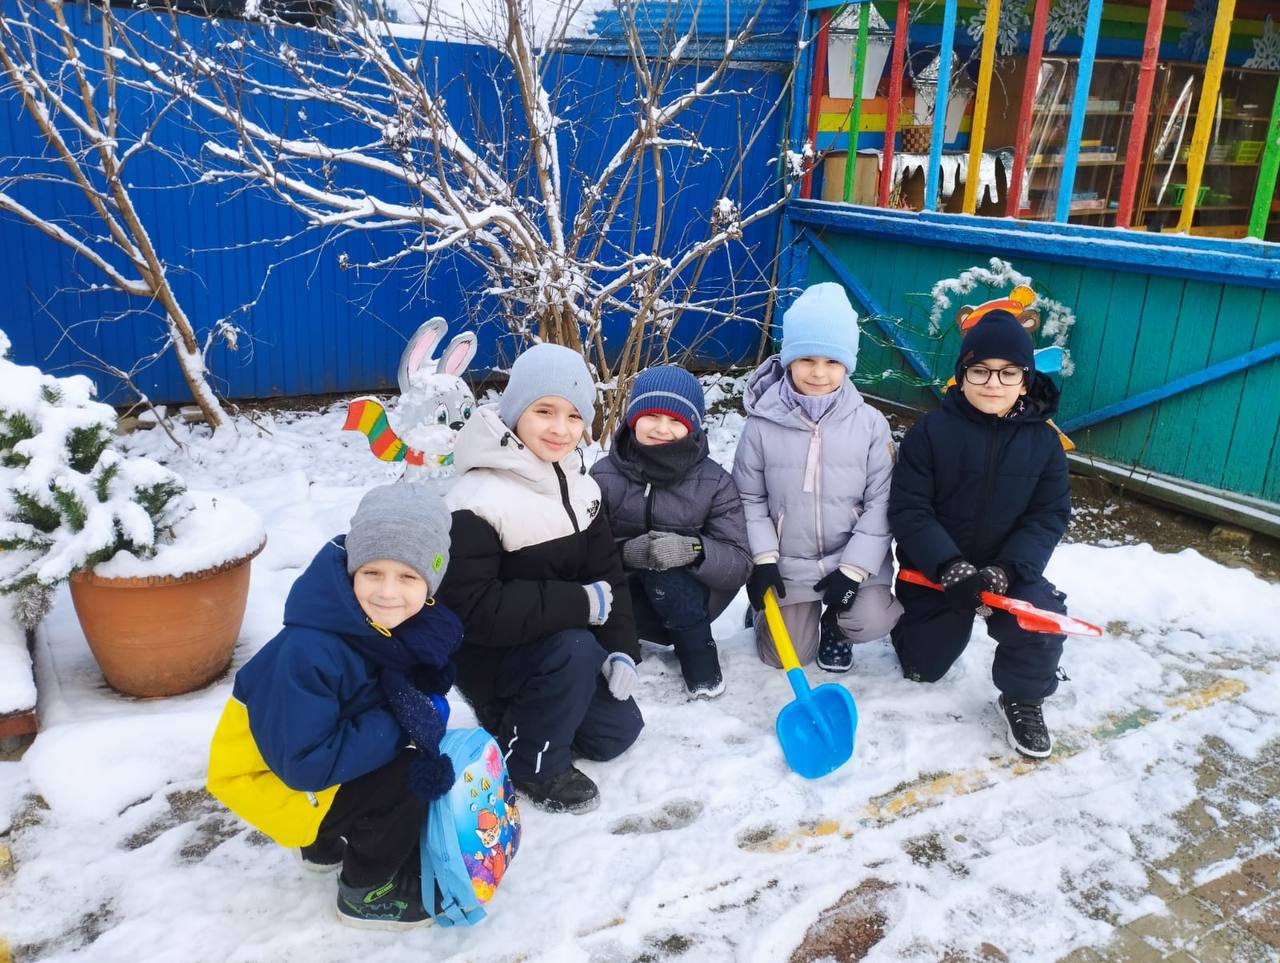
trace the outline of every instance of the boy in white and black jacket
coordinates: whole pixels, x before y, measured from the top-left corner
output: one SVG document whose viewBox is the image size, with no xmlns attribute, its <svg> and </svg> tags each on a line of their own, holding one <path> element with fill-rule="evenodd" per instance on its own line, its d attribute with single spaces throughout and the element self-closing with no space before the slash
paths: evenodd
<svg viewBox="0 0 1280 963">
<path fill-rule="evenodd" d="M 539 344 L 517 358 L 499 404 L 481 407 L 458 435 L 454 453 L 458 477 L 446 500 L 452 512 L 452 560 L 439 596 L 464 621 L 464 642 L 457 655 L 458 686 L 475 709 L 480 722 L 502 743 L 516 789 L 533 804 L 552 812 L 586 812 L 599 804 L 595 783 L 572 765 L 572 754 L 597 761 L 615 758 L 635 741 L 644 723 L 631 693 L 638 679 L 639 650 L 625 577 L 595 481 L 588 475 L 578 444 L 594 416 L 594 382 L 580 354 L 557 345 Z"/>
</svg>

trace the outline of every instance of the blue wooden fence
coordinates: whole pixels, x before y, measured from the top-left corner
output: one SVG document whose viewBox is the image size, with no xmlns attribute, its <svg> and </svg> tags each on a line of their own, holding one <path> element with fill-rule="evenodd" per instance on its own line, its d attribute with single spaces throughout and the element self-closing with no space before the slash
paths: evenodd
<svg viewBox="0 0 1280 963">
<path fill-rule="evenodd" d="M 340 253 L 356 264 L 390 253 L 400 245 L 393 231 L 369 232 L 317 250 L 318 235 L 297 236 L 301 220 L 266 191 L 231 183 L 190 183 L 184 173 L 158 153 L 136 158 L 129 182 L 154 242 L 170 266 L 178 298 L 201 330 L 261 293 L 254 309 L 234 316 L 246 332 L 236 353 L 219 346 L 210 356 L 218 388 L 233 399 L 379 389 L 390 384 L 406 338 L 422 321 L 436 313 L 481 333 L 476 369 L 509 358 L 511 348 L 482 293 L 480 271 L 462 257 L 446 255 L 391 271 L 343 270 Z M 88 288 L 104 280 L 65 249 L 14 218 L 0 215 L 0 295 L 7 307 L 0 324 L 12 338 L 14 358 L 52 370 L 84 369 L 84 349 L 124 368 L 162 344 L 159 317 L 111 290 Z M 724 86 L 750 95 L 715 98 L 685 114 L 684 123 L 711 151 L 693 175 L 671 178 L 687 158 L 671 152 L 665 213 L 673 238 L 698 235 L 720 196 L 770 200 L 778 191 L 776 158 L 787 110 L 778 108 L 791 65 L 756 62 L 733 68 Z M 557 107 L 564 121 L 560 156 L 570 159 L 565 176 L 592 169 L 620 143 L 635 123 L 617 109 L 634 97 L 635 80 L 624 58 L 565 51 L 551 69 L 568 86 Z M 484 48 L 429 42 L 422 52 L 439 76 L 455 78 L 447 97 L 475 97 L 472 117 L 492 130 L 512 122 L 496 53 Z M 746 288 L 756 293 L 762 310 L 777 245 L 778 218 L 753 224 L 742 243 L 710 259 L 701 272 L 700 297 Z M 0 92 L 0 158 L 13 158 L 4 170 L 36 176 L 49 165 L 43 143 L 11 92 Z M 711 338 L 698 338 L 707 316 L 686 314 L 676 329 L 675 343 L 697 342 L 698 357 L 717 364 L 751 357 L 760 338 L 755 322 L 723 324 Z M 73 216 L 87 213 L 83 200 L 73 190 L 30 178 L 10 190 L 32 209 Z M 187 156 L 197 154 L 212 135 L 176 111 L 157 130 L 156 141 Z M 166 357 L 137 377 L 138 385 L 156 401 L 185 399 L 187 391 L 172 359 Z M 225 41 L 264 30 L 252 24 L 183 17 L 181 30 L 192 39 Z M 651 170 L 623 198 L 625 210 L 635 206 L 642 239 L 655 221 L 653 177 Z M 106 400 L 126 400 L 114 378 L 94 375 Z M 86 39 L 101 39 L 96 12 L 74 22 Z M 309 44 L 304 30 L 276 30 L 271 43 Z M 673 89 L 687 89 L 706 69 L 695 64 L 681 70 Z M 148 117 L 158 104 L 133 92 L 126 107 Z M 145 28 L 154 14 L 117 10 L 117 15 Z M 606 337 L 617 334 L 625 319 L 606 319 Z M 744 142 L 755 131 L 758 135 L 737 167 Z M 368 190 L 386 190 L 370 177 Z"/>
</svg>

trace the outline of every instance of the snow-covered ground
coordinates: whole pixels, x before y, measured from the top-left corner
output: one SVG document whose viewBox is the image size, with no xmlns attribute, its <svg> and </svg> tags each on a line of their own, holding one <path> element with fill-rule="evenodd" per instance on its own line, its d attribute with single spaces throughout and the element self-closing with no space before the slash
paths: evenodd
<svg viewBox="0 0 1280 963">
<path fill-rule="evenodd" d="M 107 690 L 83 640 L 65 591 L 41 630 L 36 654 L 42 731 L 21 762 L 0 762 L 0 831 L 8 830 L 17 872 L 0 886 L 0 935 L 29 959 L 248 961 L 384 959 L 602 961 L 675 958 L 698 960 L 786 960 L 821 913 L 851 890 L 877 890 L 886 930 L 869 960 L 935 960 L 992 944 L 1014 961 L 1053 960 L 1075 946 L 1105 942 L 1105 917 L 1130 919 L 1158 908 L 1142 866 L 1179 842 L 1172 815 L 1196 796 L 1195 771 L 1205 736 L 1216 735 L 1243 756 L 1280 737 L 1280 681 L 1269 668 L 1280 655 L 1280 587 L 1188 552 L 1161 555 L 1146 546 L 1072 544 L 1057 552 L 1048 575 L 1068 593 L 1073 613 L 1107 627 L 1103 639 L 1068 641 L 1064 667 L 1071 678 L 1046 708 L 1060 746 L 1050 762 L 1033 765 L 1013 758 L 993 706 L 989 669 L 993 644 L 980 627 L 962 662 L 937 686 L 904 682 L 887 641 L 856 648 L 854 672 L 839 681 L 811 668 L 810 680 L 848 685 L 861 712 L 854 758 L 835 774 L 813 783 L 788 772 L 773 732 L 774 717 L 792 695 L 783 675 L 760 664 L 742 624 L 742 597 L 716 624 L 729 691 L 716 702 L 687 703 L 673 656 L 648 647 L 638 697 L 648 724 L 635 748 L 612 764 L 580 764 L 601 785 L 603 806 L 585 817 L 550 816 L 526 807 L 524 843 L 484 923 L 471 930 L 427 929 L 399 935 L 354 932 L 333 921 L 334 882 L 302 871 L 291 857 L 246 828 L 202 793 L 208 741 L 230 686 L 230 675 L 204 691 L 163 701 L 135 701 Z M 198 489 L 233 495 L 261 513 L 269 543 L 256 562 L 236 667 L 275 633 L 290 583 L 326 538 L 343 529 L 362 492 L 398 471 L 373 459 L 362 436 L 340 432 L 342 410 L 261 416 L 232 452 L 173 454 L 159 431 L 132 434 L 126 446 L 166 462 Z M 729 462 L 742 416 L 713 418 L 713 452 Z M 469 725 L 473 714 L 455 697 L 453 725 Z"/>
</svg>

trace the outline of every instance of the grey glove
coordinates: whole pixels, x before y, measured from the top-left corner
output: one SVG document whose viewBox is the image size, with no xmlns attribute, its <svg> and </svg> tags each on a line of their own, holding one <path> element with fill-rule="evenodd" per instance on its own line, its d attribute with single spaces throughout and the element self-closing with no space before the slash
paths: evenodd
<svg viewBox="0 0 1280 963">
<path fill-rule="evenodd" d="M 648 569 L 652 567 L 650 552 L 650 546 L 659 533 L 645 532 L 624 542 L 622 546 L 622 556 L 625 567 L 629 569 Z"/>
<path fill-rule="evenodd" d="M 624 701 L 630 697 L 638 681 L 638 671 L 633 660 L 624 653 L 614 652 L 609 655 L 601 668 L 601 672 L 606 680 L 610 693 L 617 700 Z"/>
<path fill-rule="evenodd" d="M 649 546 L 650 569 L 663 570 L 691 565 L 702 557 L 702 546 L 699 539 L 675 533 L 663 532 L 654 534 Z"/>
</svg>

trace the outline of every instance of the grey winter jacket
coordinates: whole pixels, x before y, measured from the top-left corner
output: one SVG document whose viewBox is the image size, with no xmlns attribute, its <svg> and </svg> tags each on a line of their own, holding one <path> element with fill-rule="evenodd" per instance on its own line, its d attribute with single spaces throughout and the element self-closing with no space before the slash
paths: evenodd
<svg viewBox="0 0 1280 963">
<path fill-rule="evenodd" d="M 609 454 L 592 465 L 591 472 L 601 489 L 610 527 L 619 543 L 648 531 L 674 532 L 701 538 L 703 560 L 689 572 L 709 588 L 733 595 L 745 582 L 752 565 L 742 507 L 737 490 L 727 472 L 708 456 L 705 435 L 701 439 L 701 458 L 675 483 L 665 488 L 646 483 L 640 465 L 627 454 L 635 443 L 630 428 L 624 428 L 615 439 Z"/>
<path fill-rule="evenodd" d="M 752 557 L 758 562 L 777 555 L 780 572 L 787 584 L 787 603 L 816 599 L 811 585 L 843 563 L 871 573 L 867 582 L 888 585 L 893 577 L 887 509 L 895 450 L 885 417 L 866 403 L 851 382 L 842 385 L 839 398 L 820 421 L 814 424 L 800 408 L 787 406 L 778 387 L 786 373 L 777 355 L 766 360 L 749 378 L 743 398 L 748 417 L 737 448 L 733 476 L 743 500 Z"/>
</svg>

